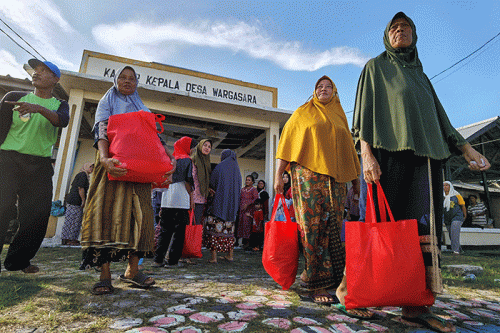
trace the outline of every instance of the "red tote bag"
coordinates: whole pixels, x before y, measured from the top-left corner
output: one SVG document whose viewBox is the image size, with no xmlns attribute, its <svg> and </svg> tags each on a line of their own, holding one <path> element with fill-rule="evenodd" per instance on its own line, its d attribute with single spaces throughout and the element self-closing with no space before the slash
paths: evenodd
<svg viewBox="0 0 500 333">
<path fill-rule="evenodd" d="M 298 268 L 299 250 L 298 228 L 297 223 L 292 222 L 290 216 L 283 194 L 277 194 L 274 203 L 271 220 L 265 224 L 265 234 L 264 247 L 262 257 L 262 263 L 267 273 L 281 286 L 283 290 L 288 290 L 295 280 Z M 286 216 L 286 221 L 275 221 L 276 214 L 279 202 L 281 202 Z"/>
<path fill-rule="evenodd" d="M 171 161 L 165 151 L 157 134 L 163 132 L 163 127 L 161 121 L 165 119 L 165 116 L 143 111 L 141 111 L 109 116 L 107 132 L 110 144 L 109 149 L 109 156 L 118 160 L 122 163 L 119 167 L 127 168 L 127 173 L 123 177 L 115 178 L 108 174 L 108 179 L 113 180 L 126 181 L 144 183 L 155 183 L 160 184 L 165 181 L 164 174 L 172 169 Z M 156 127 L 157 121 L 162 128 L 159 132 Z"/>
<path fill-rule="evenodd" d="M 380 184 L 377 184 L 379 210 L 382 222 L 377 222 L 376 217 L 372 185 L 368 183 L 366 222 L 346 222 L 346 234 L 345 232 L 347 294 L 345 298 L 345 305 L 347 309 L 367 307 L 392 306 L 431 306 L 434 302 L 433 294 L 426 286 L 426 279 L 424 262 L 419 240 L 417 219 L 395 221 Z M 390 219 L 386 221 L 386 209 Z"/>
<path fill-rule="evenodd" d="M 201 258 L 202 256 L 201 247 L 202 249 L 202 242 L 203 226 L 202 224 L 198 225 L 194 224 L 195 219 L 193 210 L 189 210 L 190 220 L 190 224 L 186 226 L 184 243 L 182 253 L 182 258 Z"/>
</svg>

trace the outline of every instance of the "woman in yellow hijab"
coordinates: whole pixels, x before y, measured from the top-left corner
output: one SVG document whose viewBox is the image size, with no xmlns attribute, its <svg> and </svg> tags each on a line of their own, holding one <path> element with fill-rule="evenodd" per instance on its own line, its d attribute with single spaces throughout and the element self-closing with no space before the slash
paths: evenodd
<svg viewBox="0 0 500 333">
<path fill-rule="evenodd" d="M 358 177 L 360 173 L 360 165 L 346 117 L 341 105 L 335 85 L 329 77 L 323 76 L 316 83 L 313 98 L 295 111 L 284 127 L 280 140 L 276 157 L 278 161 L 274 187 L 277 193 L 283 193 L 283 184 L 282 175 L 286 168 L 290 170 L 295 215 L 299 226 L 306 266 L 301 274 L 301 286 L 311 292 L 312 300 L 317 303 L 326 304 L 336 303 L 335 297 L 326 291 L 328 289 L 337 288 L 342 281 L 345 263 L 345 252 L 340 241 L 340 228 L 342 223 L 346 190 L 345 182 L 352 182 L 359 192 Z"/>
</svg>

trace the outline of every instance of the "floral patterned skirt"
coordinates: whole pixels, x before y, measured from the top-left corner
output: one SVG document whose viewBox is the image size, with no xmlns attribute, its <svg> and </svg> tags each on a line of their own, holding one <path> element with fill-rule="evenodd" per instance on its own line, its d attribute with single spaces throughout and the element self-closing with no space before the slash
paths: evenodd
<svg viewBox="0 0 500 333">
<path fill-rule="evenodd" d="M 305 261 L 305 268 L 301 275 L 301 286 L 309 290 L 314 290 L 322 288 L 336 288 L 342 281 L 345 264 L 345 251 L 341 243 L 340 234 L 346 191 L 345 183 L 337 183 L 332 177 L 314 172 L 298 164 L 292 164 L 291 173 L 293 199 L 296 219 L 299 227 Z"/>
<path fill-rule="evenodd" d="M 212 251 L 221 252 L 228 252 L 234 248 L 234 222 L 225 221 L 212 215 L 204 216 L 205 221 L 204 222 L 203 243 L 206 248 Z"/>
</svg>

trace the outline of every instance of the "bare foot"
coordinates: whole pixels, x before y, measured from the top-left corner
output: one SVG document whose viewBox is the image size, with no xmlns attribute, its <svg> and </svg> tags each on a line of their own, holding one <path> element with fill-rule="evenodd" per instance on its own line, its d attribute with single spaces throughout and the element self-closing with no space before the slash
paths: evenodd
<svg viewBox="0 0 500 333">
<path fill-rule="evenodd" d="M 456 327 L 452 323 L 445 320 L 440 317 L 433 314 L 428 307 L 403 307 L 402 315 L 402 319 L 412 322 L 418 323 L 430 329 L 434 330 L 438 332 L 456 332 Z"/>
<path fill-rule="evenodd" d="M 347 294 L 346 279 L 345 275 L 344 275 L 342 280 L 336 291 L 336 295 L 338 299 L 342 305 L 345 305 L 345 297 Z"/>
</svg>

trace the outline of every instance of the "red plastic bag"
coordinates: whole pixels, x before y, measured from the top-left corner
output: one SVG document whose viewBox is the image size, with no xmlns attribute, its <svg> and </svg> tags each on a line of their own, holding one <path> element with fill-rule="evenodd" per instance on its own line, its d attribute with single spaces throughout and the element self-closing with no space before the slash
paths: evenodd
<svg viewBox="0 0 500 333">
<path fill-rule="evenodd" d="M 115 178 L 108 174 L 108 179 L 113 180 L 126 181 L 144 183 L 155 183 L 160 184 L 165 181 L 164 174 L 172 169 L 171 161 L 165 151 L 157 134 L 156 122 L 159 122 L 162 129 L 160 133 L 164 130 L 161 121 L 165 119 L 165 116 L 143 111 L 140 111 L 110 116 L 109 118 L 107 131 L 110 144 L 109 149 L 109 156 L 118 160 L 122 163 L 119 167 L 127 168 L 127 174 L 121 177 Z"/>
<path fill-rule="evenodd" d="M 346 222 L 346 232 L 345 236 L 346 246 L 346 270 L 347 292 L 345 299 L 345 305 L 347 309 L 366 307 L 393 306 L 431 306 L 434 302 L 433 294 L 426 286 L 425 268 L 418 233 L 417 219 L 395 221 L 380 184 L 377 187 L 379 210 L 382 222 L 377 222 L 376 217 L 372 185 L 368 183 L 368 188 L 366 222 Z M 391 221 L 386 222 L 386 208 Z"/>
<path fill-rule="evenodd" d="M 190 224 L 186 226 L 184 243 L 182 253 L 182 258 L 202 258 L 201 246 L 202 248 L 202 242 L 203 224 L 195 225 L 194 222 L 195 218 L 193 209 L 189 211 L 190 219 Z"/>
<path fill-rule="evenodd" d="M 265 234 L 264 247 L 262 257 L 262 263 L 267 273 L 281 286 L 283 290 L 288 290 L 295 280 L 298 268 L 299 250 L 298 228 L 297 223 L 291 222 L 290 216 L 283 194 L 277 194 L 274 203 L 271 220 L 265 224 Z M 275 221 L 276 212 L 280 201 L 281 201 L 286 218 L 286 221 Z"/>
</svg>

